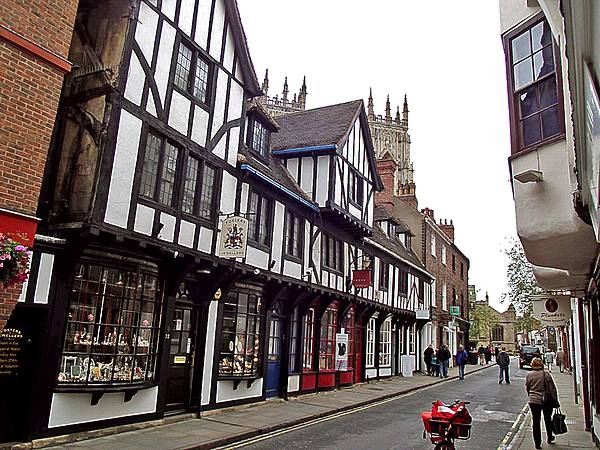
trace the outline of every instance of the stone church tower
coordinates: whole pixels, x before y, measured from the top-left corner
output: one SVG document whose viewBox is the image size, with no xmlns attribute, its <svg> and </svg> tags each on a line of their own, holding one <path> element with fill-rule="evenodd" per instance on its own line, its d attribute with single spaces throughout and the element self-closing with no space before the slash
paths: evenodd
<svg viewBox="0 0 600 450">
<path fill-rule="evenodd" d="M 404 98 L 402 117 L 398 106 L 396 110 L 395 118 L 392 119 L 389 94 L 386 101 L 385 116 L 375 115 L 372 93 L 370 89 L 367 110 L 368 119 L 379 170 L 385 185 L 385 189 L 390 191 L 388 195 L 397 196 L 412 207 L 418 209 L 413 176 L 414 171 L 410 156 L 410 136 L 408 132 L 408 106 L 406 94 Z"/>
<path fill-rule="evenodd" d="M 277 94 L 273 97 L 269 97 L 268 93 L 269 87 L 268 70 L 267 68 L 263 83 L 261 87 L 264 95 L 258 99 L 265 107 L 272 117 L 276 117 L 291 113 L 305 110 L 307 93 L 306 82 L 306 78 L 304 77 L 303 82 L 298 94 L 294 94 L 292 99 L 289 99 L 289 91 L 287 77 L 285 79 L 281 99 Z"/>
</svg>

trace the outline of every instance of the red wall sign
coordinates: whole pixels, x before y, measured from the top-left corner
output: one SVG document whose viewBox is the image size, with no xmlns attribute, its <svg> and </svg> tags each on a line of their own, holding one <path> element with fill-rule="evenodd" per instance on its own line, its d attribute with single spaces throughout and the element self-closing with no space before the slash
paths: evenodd
<svg viewBox="0 0 600 450">
<path fill-rule="evenodd" d="M 0 208 L 0 233 L 7 234 L 11 234 L 15 241 L 17 241 L 28 247 L 32 247 L 37 227 L 38 218 Z"/>
<path fill-rule="evenodd" d="M 361 270 L 353 270 L 352 283 L 355 287 L 360 289 L 369 287 L 371 284 L 371 269 L 365 269 Z"/>
</svg>

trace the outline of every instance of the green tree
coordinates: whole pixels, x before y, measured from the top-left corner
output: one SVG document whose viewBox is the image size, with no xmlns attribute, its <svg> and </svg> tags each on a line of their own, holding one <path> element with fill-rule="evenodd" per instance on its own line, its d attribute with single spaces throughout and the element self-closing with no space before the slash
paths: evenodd
<svg viewBox="0 0 600 450">
<path fill-rule="evenodd" d="M 499 322 L 497 315 L 493 312 L 491 307 L 486 303 L 479 303 L 475 302 L 473 306 L 472 313 L 472 321 L 470 329 L 470 335 L 478 340 L 482 340 L 490 342 L 492 337 L 491 334 L 492 327 Z"/>
<path fill-rule="evenodd" d="M 514 305 L 517 316 L 517 331 L 529 332 L 540 327 L 540 322 L 533 317 L 533 310 L 531 296 L 545 292 L 538 284 L 534 276 L 532 266 L 526 258 L 524 252 L 521 242 L 516 239 L 511 239 L 508 247 L 504 251 L 508 261 L 507 270 L 507 276 L 508 292 L 503 293 L 501 297 L 501 302 L 507 302 Z"/>
</svg>

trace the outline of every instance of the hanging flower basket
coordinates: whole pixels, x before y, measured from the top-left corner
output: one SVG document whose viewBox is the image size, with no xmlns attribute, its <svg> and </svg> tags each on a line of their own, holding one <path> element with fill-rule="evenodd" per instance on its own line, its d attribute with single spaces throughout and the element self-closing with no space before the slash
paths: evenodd
<svg viewBox="0 0 600 450">
<path fill-rule="evenodd" d="M 8 287 L 16 283 L 21 283 L 27 280 L 29 273 L 29 269 L 30 253 L 27 247 L 23 245 L 18 241 L 14 239 L 11 235 L 0 233 L 0 285 Z"/>
</svg>

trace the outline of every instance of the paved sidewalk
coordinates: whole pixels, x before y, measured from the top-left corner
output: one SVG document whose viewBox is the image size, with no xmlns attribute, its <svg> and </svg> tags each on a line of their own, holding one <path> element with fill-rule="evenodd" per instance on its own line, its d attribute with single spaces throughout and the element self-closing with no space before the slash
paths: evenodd
<svg viewBox="0 0 600 450">
<path fill-rule="evenodd" d="M 194 418 L 189 415 L 180 417 L 181 421 L 165 424 L 159 421 L 136 425 L 137 429 L 123 433 L 124 427 L 119 427 L 75 435 L 61 436 L 39 440 L 12 448 L 66 448 L 86 450 L 130 450 L 142 448 L 146 450 L 207 449 L 216 447 L 327 416 L 413 391 L 423 387 L 458 378 L 457 368 L 450 368 L 449 378 L 442 379 L 416 373 L 413 377 L 397 377 L 327 392 L 299 396 L 288 401 L 274 400 L 246 406 L 205 413 L 199 418 Z M 467 374 L 490 368 L 497 366 L 493 364 L 488 366 L 468 366 Z"/>
<path fill-rule="evenodd" d="M 595 449 L 590 432 L 585 431 L 584 426 L 583 407 L 581 403 L 577 404 L 574 402 L 573 381 L 572 376 L 567 373 L 561 373 L 556 368 L 552 373 L 559 395 L 559 401 L 561 405 L 561 410 L 566 416 L 568 431 L 566 434 L 556 436 L 555 443 L 551 445 L 546 443 L 547 439 L 543 423 L 543 417 L 541 422 L 542 434 L 542 448 L 555 450 L 568 449 Z M 498 449 L 515 450 L 534 450 L 534 446 L 532 434 L 531 415 L 526 407 L 526 412 L 522 416 L 520 425 L 513 438 L 508 445 L 498 447 Z"/>
</svg>

